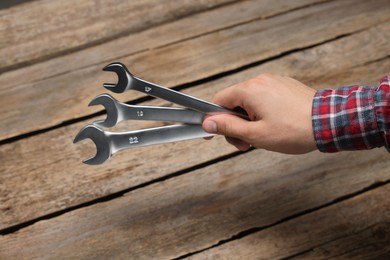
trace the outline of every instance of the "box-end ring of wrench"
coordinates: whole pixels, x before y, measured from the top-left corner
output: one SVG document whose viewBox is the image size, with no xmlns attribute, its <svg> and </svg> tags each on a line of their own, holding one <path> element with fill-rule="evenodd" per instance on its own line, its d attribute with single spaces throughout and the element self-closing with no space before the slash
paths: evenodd
<svg viewBox="0 0 390 260">
<path fill-rule="evenodd" d="M 94 98 L 89 104 L 89 106 L 102 105 L 105 107 L 107 115 L 107 119 L 93 122 L 93 124 L 103 128 L 107 128 L 112 127 L 125 120 L 145 120 L 150 121 L 171 122 L 175 122 L 191 124 L 202 124 L 205 114 L 191 109 L 183 108 L 162 107 L 129 105 L 118 101 L 108 94 L 103 94 Z"/>
<path fill-rule="evenodd" d="M 172 142 L 188 140 L 198 138 L 214 136 L 213 134 L 207 133 L 203 130 L 201 125 L 181 124 L 183 125 L 175 125 L 152 128 L 126 132 L 119 132 L 121 133 L 104 131 L 97 127 L 90 124 L 79 131 L 74 140 L 74 144 L 85 139 L 89 138 L 96 144 L 96 155 L 83 161 L 85 163 L 91 165 L 101 164 L 110 158 L 114 154 L 119 151 L 125 149 Z"/>
<path fill-rule="evenodd" d="M 162 99 L 172 102 L 176 104 L 202 112 L 206 114 L 213 113 L 229 113 L 243 118 L 249 120 L 248 115 L 244 112 L 231 110 L 210 102 L 181 93 L 165 87 L 160 86 L 156 84 L 148 82 L 133 75 L 129 71 L 123 63 L 115 62 L 117 63 L 112 63 L 103 68 L 104 71 L 108 71 L 115 72 L 118 77 L 118 83 L 116 84 L 105 83 L 104 87 L 109 90 L 116 93 L 122 93 L 128 90 L 135 90 Z"/>
</svg>

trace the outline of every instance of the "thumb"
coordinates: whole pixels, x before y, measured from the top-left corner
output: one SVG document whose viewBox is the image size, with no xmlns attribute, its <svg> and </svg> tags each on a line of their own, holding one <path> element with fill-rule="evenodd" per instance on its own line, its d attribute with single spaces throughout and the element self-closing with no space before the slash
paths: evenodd
<svg viewBox="0 0 390 260">
<path fill-rule="evenodd" d="M 243 140 L 247 140 L 246 131 L 249 126 L 249 122 L 237 116 L 232 115 L 228 114 L 221 114 L 209 116 L 205 118 L 202 124 L 203 129 L 207 132 L 212 133 L 223 135 L 225 136 L 238 138 Z"/>
</svg>

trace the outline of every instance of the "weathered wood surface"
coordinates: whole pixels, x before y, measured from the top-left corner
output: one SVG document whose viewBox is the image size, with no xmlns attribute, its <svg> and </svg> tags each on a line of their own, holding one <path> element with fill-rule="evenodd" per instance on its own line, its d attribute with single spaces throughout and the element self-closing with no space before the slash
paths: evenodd
<svg viewBox="0 0 390 260">
<path fill-rule="evenodd" d="M 95 0 L 88 0 L 80 1 L 76 0 L 60 1 L 41 0 L 37 1 L 31 1 L 24 4 L 0 11 L 0 32 L 2 36 L 0 40 L 0 72 L 16 66 L 44 59 L 98 43 L 102 42 L 151 27 L 157 24 L 166 22 L 220 5 L 232 2 L 232 0 L 202 0 L 198 1 L 184 0 L 179 4 L 173 0 L 164 1 L 152 0 L 147 1 L 139 0 L 126 1 L 110 0 L 102 2 Z"/>
<path fill-rule="evenodd" d="M 212 141 L 198 140 L 136 149 L 116 154 L 110 163 L 95 167 L 83 165 L 80 161 L 95 151 L 91 143 L 71 144 L 74 136 L 82 126 L 102 116 L 81 120 L 82 116 L 91 115 L 103 107 L 87 108 L 87 103 L 96 95 L 105 91 L 100 87 L 103 81 L 115 81 L 114 75 L 100 72 L 103 66 L 114 60 L 121 60 L 138 76 L 169 87 L 187 84 L 183 92 L 208 100 L 216 92 L 226 87 L 265 72 L 292 76 L 316 89 L 351 84 L 376 85 L 380 77 L 389 73 L 390 61 L 390 2 L 383 0 L 374 1 L 352 0 L 291 0 L 233 1 L 229 0 L 165 1 L 166 5 L 155 5 L 156 1 L 102 2 L 96 0 L 59 2 L 37 0 L 0 11 L 0 30 L 5 39 L 0 40 L 0 100 L 2 104 L 0 134 L 0 242 L 0 259 L 63 258 L 112 258 L 133 259 L 156 258 L 161 259 L 187 256 L 198 259 L 253 258 L 300 258 L 304 259 L 343 258 L 386 258 L 390 253 L 389 214 L 390 176 L 388 154 L 384 149 L 353 153 L 323 154 L 316 152 L 300 156 L 289 156 L 258 150 L 240 155 L 219 136 Z M 113 130 L 136 129 L 157 126 L 163 123 L 134 121 L 117 126 Z M 128 93 L 116 97 L 121 100 L 135 101 L 141 94 Z M 171 106 L 168 102 L 153 100 L 141 104 Z M 38 134 L 33 131 L 47 129 Z"/>
<path fill-rule="evenodd" d="M 292 259 L 389 259 L 390 253 L 390 184 L 385 186 L 331 206 L 260 231 L 241 239 L 213 248 L 190 257 L 190 259 L 281 259 L 287 258 Z"/>
<path fill-rule="evenodd" d="M 374 1 L 354 0 L 327 2 L 264 20 L 255 20 L 251 22 L 174 44 L 118 59 L 128 65 L 133 73 L 150 81 L 167 86 L 175 86 L 205 78 L 244 66 L 251 63 L 277 56 L 283 53 L 316 44 L 336 38 L 340 36 L 368 28 L 376 24 L 390 20 L 388 13 L 390 9 L 389 1 L 382 0 Z M 36 83 L 30 83 L 13 88 L 1 90 L 1 101 L 4 107 L 0 114 L 4 121 L 0 127 L 1 139 L 52 126 L 67 120 L 84 116 L 88 113 L 95 112 L 98 108 L 86 110 L 85 107 L 92 98 L 103 91 L 101 86 L 104 81 L 115 80 L 113 73 L 102 73 L 101 69 L 107 62 L 99 64 L 56 76 Z M 127 100 L 139 97 L 143 94 L 128 93 L 121 96 Z M 28 113 L 30 117 L 23 117 Z"/>
<path fill-rule="evenodd" d="M 170 22 L 157 25 L 148 29 L 127 35 L 107 42 L 65 55 L 25 67 L 4 73 L 0 77 L 0 89 L 4 89 L 29 83 L 37 82 L 57 75 L 66 73 L 107 61 L 152 49 L 193 38 L 257 19 L 265 19 L 269 17 L 282 14 L 293 9 L 301 8 L 307 5 L 326 1 L 324 0 L 292 0 L 287 2 L 283 0 L 264 0 L 260 1 L 241 1 L 215 9 L 211 9 L 206 12 L 197 13 L 181 19 L 177 19 Z M 27 77 L 20 77 L 21 74 L 30 75 Z"/>
<path fill-rule="evenodd" d="M 113 158 L 111 163 L 95 167 L 86 166 L 80 163 L 81 159 L 93 153 L 92 145 L 88 143 L 73 145 L 71 143 L 78 130 L 84 125 L 96 119 L 94 118 L 29 138 L 1 146 L 0 155 L 2 162 L 0 166 L 0 229 L 82 203 L 126 189 L 175 172 L 180 171 L 231 153 L 235 150 L 222 140 L 207 142 L 200 140 L 133 150 L 120 153 Z M 188 89 L 186 93 L 206 99 L 214 93 L 226 87 L 265 72 L 277 73 L 281 71 L 306 83 L 315 88 L 335 87 L 351 83 L 368 82 L 374 86 L 381 76 L 388 73 L 390 58 L 386 58 L 390 50 L 388 43 L 390 24 L 384 24 L 368 30 L 300 52 L 294 53 L 287 56 L 217 80 Z M 120 129 L 129 128 L 135 129 L 156 126 L 153 122 L 132 122 L 122 125 Z M 155 105 L 170 105 L 160 101 L 152 101 L 144 104 Z M 42 146 L 41 143 L 49 143 L 51 146 Z M 188 149 L 189 144 L 193 149 Z"/>
<path fill-rule="evenodd" d="M 17 232 L 0 238 L 0 258 L 40 258 L 45 257 L 54 259 L 63 258 L 126 258 L 141 259 L 150 258 L 165 259 L 177 257 L 207 248 L 250 228 L 268 226 L 288 217 L 329 203 L 341 197 L 358 192 L 378 182 L 390 181 L 388 153 L 381 148 L 370 151 L 327 155 L 316 152 L 300 156 L 290 156 L 258 150 L 155 184 L 130 192 L 119 198 L 73 211 L 51 219 L 38 222 Z M 373 205 L 368 200 L 358 210 L 378 210 L 382 206 L 388 205 L 389 190 L 388 185 L 380 191 Z M 344 218 L 342 210 L 339 217 L 333 215 L 331 219 L 325 214 L 329 221 L 340 222 L 341 228 L 349 229 L 355 225 L 343 225 Z M 389 209 L 383 209 L 382 219 L 389 220 Z M 371 214 L 367 212 L 362 218 L 368 215 L 380 218 L 381 214 Z M 364 221 L 357 216 L 357 221 Z M 331 232 L 324 239 L 331 237 Z M 321 238 L 321 228 L 318 234 Z"/>
</svg>

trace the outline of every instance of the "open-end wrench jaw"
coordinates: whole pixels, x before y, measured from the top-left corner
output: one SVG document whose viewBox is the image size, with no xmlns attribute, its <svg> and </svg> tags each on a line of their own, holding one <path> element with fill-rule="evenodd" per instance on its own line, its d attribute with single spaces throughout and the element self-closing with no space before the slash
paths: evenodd
<svg viewBox="0 0 390 260">
<path fill-rule="evenodd" d="M 83 161 L 86 164 L 92 165 L 96 165 L 101 164 L 110 158 L 112 153 L 111 152 L 109 140 L 103 131 L 97 127 L 92 125 L 87 125 L 89 126 L 86 126 L 82 129 L 80 131 L 76 136 L 73 142 L 73 143 L 77 143 L 88 138 L 92 140 L 94 143 L 96 147 L 96 155 L 87 159 Z"/>
<path fill-rule="evenodd" d="M 105 82 L 103 86 L 107 89 L 113 92 L 117 93 L 121 93 L 125 92 L 128 88 L 130 88 L 131 84 L 134 79 L 134 77 L 122 63 L 116 62 L 117 63 L 112 63 L 103 68 L 103 71 L 109 71 L 114 72 L 117 74 L 118 78 L 118 83 L 116 84 L 106 83 Z"/>
<path fill-rule="evenodd" d="M 100 120 L 93 122 L 93 124 L 103 128 L 107 128 L 115 126 L 120 120 L 118 111 L 117 103 L 115 99 L 109 95 L 107 94 L 101 94 L 93 99 L 89 104 L 88 106 L 91 106 L 100 105 L 104 106 L 106 110 L 107 116 L 105 120 Z"/>
</svg>

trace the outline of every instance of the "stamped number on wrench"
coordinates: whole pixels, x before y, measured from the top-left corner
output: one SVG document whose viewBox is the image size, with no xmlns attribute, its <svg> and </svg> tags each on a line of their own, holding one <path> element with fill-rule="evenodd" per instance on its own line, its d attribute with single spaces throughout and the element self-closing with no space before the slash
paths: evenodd
<svg viewBox="0 0 390 260">
<path fill-rule="evenodd" d="M 131 144 L 135 144 L 139 143 L 138 137 L 134 136 L 135 137 L 130 137 L 129 140 L 130 145 Z"/>
<path fill-rule="evenodd" d="M 140 111 L 137 111 L 137 116 L 139 117 L 143 117 L 144 116 L 144 112 L 142 110 L 138 110 Z"/>
</svg>

